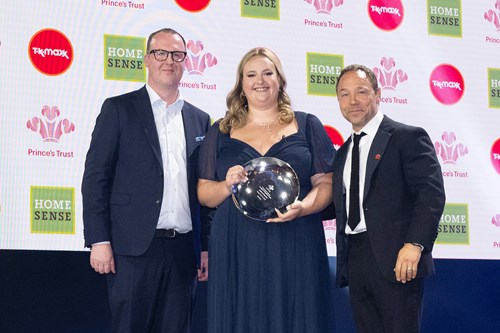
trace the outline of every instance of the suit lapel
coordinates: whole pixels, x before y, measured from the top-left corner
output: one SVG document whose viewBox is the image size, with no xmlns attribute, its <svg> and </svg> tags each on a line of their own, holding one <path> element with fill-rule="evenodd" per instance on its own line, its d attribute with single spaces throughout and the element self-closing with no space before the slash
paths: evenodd
<svg viewBox="0 0 500 333">
<path fill-rule="evenodd" d="M 138 115 L 145 132 L 147 138 L 161 166 L 163 167 L 160 144 L 152 109 L 148 93 L 145 86 L 137 91 L 136 97 L 133 101 L 133 105 Z"/>
<path fill-rule="evenodd" d="M 352 140 L 352 136 L 349 137 L 349 138 L 337 152 L 335 158 L 336 162 L 336 166 L 334 170 L 334 176 L 336 179 L 338 184 L 341 184 L 338 186 L 342 186 L 342 191 L 339 193 L 343 194 L 345 192 L 343 188 L 343 176 L 345 165 L 348 149 Z"/>
<path fill-rule="evenodd" d="M 339 149 L 336 154 L 335 158 L 333 174 L 334 180 L 333 186 L 335 190 L 333 191 L 334 195 L 334 200 L 336 207 L 337 215 L 336 220 L 338 230 L 345 230 L 346 219 L 345 218 L 345 211 L 346 211 L 344 198 L 345 190 L 343 181 L 343 177 L 348 149 L 351 141 L 351 136 Z"/>
<path fill-rule="evenodd" d="M 184 128 L 186 147 L 186 159 L 188 162 L 190 157 L 196 148 L 198 144 L 195 139 L 201 134 L 196 132 L 198 129 L 195 122 L 196 118 L 192 108 L 190 104 L 184 101 L 184 105 L 182 111 L 182 116 Z"/>
<path fill-rule="evenodd" d="M 387 117 L 385 115 L 382 121 L 373 141 L 367 158 L 365 178 L 364 193 L 364 198 L 366 198 L 371 185 L 372 177 L 375 171 L 382 159 L 384 155 L 385 150 L 390 139 L 392 135 L 391 132 L 394 128 L 391 123 L 391 120 Z"/>
</svg>

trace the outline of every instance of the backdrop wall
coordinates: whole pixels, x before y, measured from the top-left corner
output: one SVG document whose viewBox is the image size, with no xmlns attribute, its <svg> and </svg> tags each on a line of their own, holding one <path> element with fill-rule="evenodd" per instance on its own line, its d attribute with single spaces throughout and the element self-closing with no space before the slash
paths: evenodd
<svg viewBox="0 0 500 333">
<path fill-rule="evenodd" d="M 282 59 L 294 108 L 316 114 L 325 125 L 335 146 L 339 147 L 350 133 L 350 126 L 341 116 L 336 99 L 335 84 L 341 68 L 352 63 L 363 63 L 377 72 L 383 95 L 381 111 L 396 120 L 424 127 L 433 141 L 443 169 L 447 198 L 434 255 L 443 259 L 487 259 L 493 266 L 500 257 L 500 140 L 498 128 L 500 114 L 500 1 L 423 0 L 413 1 L 389 0 L 259 0 L 223 1 L 219 0 L 55 1 L 2 1 L 0 13 L 0 129 L 0 250 L 84 251 L 80 187 L 85 156 L 96 117 L 105 98 L 140 88 L 147 78 L 143 61 L 146 39 L 150 32 L 169 26 L 182 33 L 188 43 L 186 69 L 180 88 L 184 98 L 211 114 L 215 120 L 225 114 L 225 97 L 234 83 L 237 64 L 245 52 L 256 46 L 268 46 Z M 335 255 L 335 221 L 324 221 L 326 240 L 332 261 Z M 1 251 L 2 255 L 10 256 L 17 251 Z"/>
</svg>

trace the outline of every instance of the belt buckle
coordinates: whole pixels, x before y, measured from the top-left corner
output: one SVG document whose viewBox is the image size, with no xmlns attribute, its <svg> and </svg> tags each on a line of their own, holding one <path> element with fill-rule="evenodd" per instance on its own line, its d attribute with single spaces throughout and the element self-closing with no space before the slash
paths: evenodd
<svg viewBox="0 0 500 333">
<path fill-rule="evenodd" d="M 168 238 L 175 238 L 176 234 L 176 230 L 174 229 L 166 229 L 165 236 Z"/>
<path fill-rule="evenodd" d="M 156 229 L 154 238 L 175 238 L 177 234 L 176 230 L 174 229 Z"/>
</svg>

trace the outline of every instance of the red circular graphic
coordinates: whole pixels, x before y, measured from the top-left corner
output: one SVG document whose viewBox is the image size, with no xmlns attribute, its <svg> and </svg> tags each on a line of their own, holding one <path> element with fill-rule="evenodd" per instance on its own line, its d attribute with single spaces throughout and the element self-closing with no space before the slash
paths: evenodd
<svg viewBox="0 0 500 333">
<path fill-rule="evenodd" d="M 28 48 L 28 52 L 30 60 L 35 68 L 42 73 L 48 75 L 53 76 L 60 75 L 67 71 L 71 65 L 73 60 L 73 50 L 72 45 L 68 38 L 60 31 L 53 29 L 44 29 L 37 32 L 30 40 Z"/>
<path fill-rule="evenodd" d="M 210 0 L 175 0 L 178 6 L 179 6 L 185 10 L 191 12 L 198 12 L 202 11 L 207 8 L 210 2 Z"/>
<path fill-rule="evenodd" d="M 500 138 L 496 140 L 492 146 L 490 155 L 492 164 L 497 173 L 500 174 Z"/>
<path fill-rule="evenodd" d="M 324 125 L 325 131 L 326 129 L 327 134 L 332 142 L 336 150 L 337 149 L 344 143 L 344 140 L 342 136 L 336 129 L 331 126 L 327 125 Z"/>
<path fill-rule="evenodd" d="M 372 22 L 379 28 L 386 31 L 390 31 L 394 30 L 400 26 L 403 20 L 404 16 L 404 9 L 401 0 L 370 0 L 368 3 L 368 8 L 367 8 L 369 16 Z"/>
<path fill-rule="evenodd" d="M 435 98 L 441 103 L 447 105 L 451 105 L 457 103 L 463 96 L 465 88 L 464 80 L 459 70 L 455 67 L 449 64 L 440 64 L 432 72 L 429 79 L 429 83 L 431 91 Z"/>
</svg>

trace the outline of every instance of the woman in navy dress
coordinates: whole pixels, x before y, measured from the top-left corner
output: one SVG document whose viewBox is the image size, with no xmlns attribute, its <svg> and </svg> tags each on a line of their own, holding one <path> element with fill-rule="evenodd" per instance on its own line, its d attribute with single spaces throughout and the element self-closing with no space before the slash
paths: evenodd
<svg viewBox="0 0 500 333">
<path fill-rule="evenodd" d="M 223 119 L 216 122 L 208 132 L 200 152 L 198 194 L 201 203 L 209 207 L 217 207 L 212 223 L 209 244 L 208 325 L 208 333 L 327 333 L 332 331 L 331 287 L 328 260 L 322 223 L 321 212 L 332 201 L 332 164 L 335 151 L 319 119 L 313 115 L 292 111 L 286 89 L 286 80 L 279 60 L 273 52 L 265 48 L 256 48 L 249 51 L 239 63 L 236 84 L 227 97 L 228 111 Z M 300 191 L 298 200 L 287 207 L 286 212 L 266 221 L 253 220 L 242 214 L 234 204 L 231 195 L 231 186 L 239 183 L 247 176 L 242 166 L 248 161 L 259 157 L 274 157 L 289 163 L 299 177 Z"/>
</svg>

